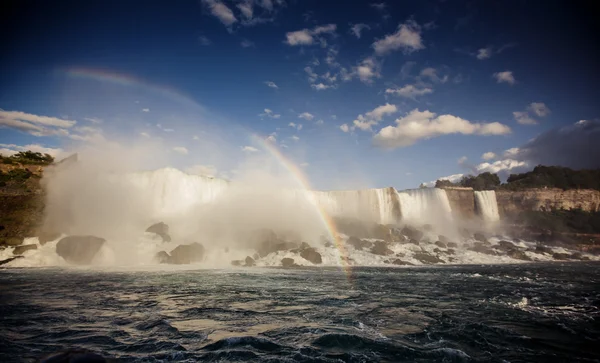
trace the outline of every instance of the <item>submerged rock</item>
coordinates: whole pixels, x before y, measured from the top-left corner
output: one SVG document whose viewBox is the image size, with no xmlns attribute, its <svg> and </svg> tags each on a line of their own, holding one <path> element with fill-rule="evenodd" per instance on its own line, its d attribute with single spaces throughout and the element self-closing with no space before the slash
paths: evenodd
<svg viewBox="0 0 600 363">
<path fill-rule="evenodd" d="M 468 250 L 484 254 L 495 256 L 499 255 L 496 251 L 484 245 L 480 242 L 478 243 L 476 242 L 472 247 L 468 248 Z"/>
<path fill-rule="evenodd" d="M 426 264 L 444 263 L 446 262 L 442 260 L 435 256 L 425 253 L 415 253 L 413 257 L 414 258 L 419 261 Z"/>
<path fill-rule="evenodd" d="M 295 262 L 294 259 L 290 258 L 283 258 L 281 261 L 281 265 L 285 268 L 295 267 L 298 266 Z"/>
<path fill-rule="evenodd" d="M 152 233 L 156 234 L 162 238 L 163 242 L 170 242 L 171 238 L 169 234 L 169 226 L 163 222 L 159 222 L 152 225 L 146 229 L 146 232 Z"/>
<path fill-rule="evenodd" d="M 314 264 L 321 264 L 322 262 L 322 258 L 321 254 L 317 252 L 314 248 L 307 248 L 303 250 L 302 250 L 300 254 L 302 258 L 306 259 Z"/>
<path fill-rule="evenodd" d="M 373 254 L 385 256 L 386 255 L 390 255 L 394 253 L 391 249 L 388 248 L 388 243 L 381 241 L 376 241 L 370 251 Z"/>
<path fill-rule="evenodd" d="M 514 243 L 508 241 L 502 240 L 503 241 L 499 241 L 495 248 L 506 251 L 517 249 L 517 246 L 513 244 Z"/>
<path fill-rule="evenodd" d="M 13 253 L 15 255 L 21 255 L 25 252 L 29 250 L 33 250 L 37 249 L 37 244 L 29 244 L 27 245 L 21 245 L 14 248 Z"/>
<path fill-rule="evenodd" d="M 537 245 L 534 250 L 533 252 L 540 254 L 545 254 L 543 253 L 552 254 L 554 253 L 552 249 L 549 247 L 541 245 Z"/>
<path fill-rule="evenodd" d="M 56 246 L 56 253 L 69 263 L 81 265 L 86 265 L 91 263 L 94 258 L 106 241 L 105 239 L 93 236 L 68 236 L 61 239 Z"/>
<path fill-rule="evenodd" d="M 188 264 L 202 261 L 204 257 L 204 247 L 199 243 L 191 243 L 177 246 L 173 251 L 172 249 L 168 263 L 173 264 Z"/>
</svg>

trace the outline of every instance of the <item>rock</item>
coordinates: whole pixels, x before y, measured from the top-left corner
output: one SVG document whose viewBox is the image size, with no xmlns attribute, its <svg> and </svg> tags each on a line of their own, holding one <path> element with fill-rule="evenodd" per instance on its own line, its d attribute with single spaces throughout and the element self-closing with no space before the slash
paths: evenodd
<svg viewBox="0 0 600 363">
<path fill-rule="evenodd" d="M 449 240 L 446 236 L 442 235 L 438 235 L 438 240 L 446 244 L 450 241 Z"/>
<path fill-rule="evenodd" d="M 453 249 L 447 249 L 446 252 L 446 254 L 453 255 L 455 254 L 455 250 Z"/>
<path fill-rule="evenodd" d="M 507 256 L 511 257 L 512 258 L 527 261 L 531 261 L 531 258 L 528 257 L 525 253 L 526 252 L 516 249 L 512 249 L 507 251 Z"/>
<path fill-rule="evenodd" d="M 458 244 L 454 242 L 447 242 L 447 247 L 450 248 L 458 248 Z"/>
<path fill-rule="evenodd" d="M 13 237 L 9 237 L 2 240 L 0 240 L 0 245 L 13 246 L 17 246 L 22 244 L 23 243 L 23 239 Z"/>
<path fill-rule="evenodd" d="M 37 244 L 29 244 L 27 245 L 21 245 L 14 248 L 13 253 L 15 255 L 21 255 L 25 252 L 29 250 L 33 250 L 37 249 Z"/>
<path fill-rule="evenodd" d="M 570 258 L 571 256 L 569 254 L 565 253 L 553 253 L 552 255 L 553 259 L 558 260 L 566 260 Z"/>
<path fill-rule="evenodd" d="M 503 240 L 501 241 L 499 241 L 495 248 L 505 251 L 514 250 L 514 249 L 518 249 L 516 245 L 515 245 L 511 242 Z"/>
<path fill-rule="evenodd" d="M 279 240 L 275 241 L 265 241 L 260 245 L 258 249 L 258 253 L 260 257 L 264 257 L 271 253 L 275 253 L 281 251 L 285 251 L 299 248 L 297 244 L 292 242 L 287 242 Z"/>
<path fill-rule="evenodd" d="M 410 239 L 409 242 L 410 243 L 418 246 L 419 245 L 419 241 L 415 239 Z"/>
<path fill-rule="evenodd" d="M 394 259 L 396 260 L 391 261 L 391 264 L 398 265 L 403 265 L 414 266 L 414 264 L 398 259 Z"/>
<path fill-rule="evenodd" d="M 154 257 L 154 260 L 157 262 L 162 264 L 169 263 L 170 257 L 170 255 L 165 251 L 161 251 L 157 253 L 156 253 Z"/>
<path fill-rule="evenodd" d="M 373 238 L 383 240 L 387 242 L 390 242 L 394 240 L 393 236 L 392 229 L 386 225 L 378 224 L 374 226 L 372 230 L 372 234 Z"/>
<path fill-rule="evenodd" d="M 255 261 L 259 259 L 260 257 L 258 253 L 254 253 L 252 257 Z"/>
<path fill-rule="evenodd" d="M 423 230 L 428 231 L 433 231 L 433 226 L 430 224 L 424 224 L 422 227 Z"/>
<path fill-rule="evenodd" d="M 579 252 L 576 252 L 572 253 L 570 257 L 571 259 L 582 260 L 583 258 L 582 254 Z"/>
<path fill-rule="evenodd" d="M 252 257 L 248 256 L 247 256 L 244 261 L 245 262 L 245 266 L 250 267 L 252 267 L 256 265 L 255 261 Z"/>
<path fill-rule="evenodd" d="M 371 242 L 357 238 L 358 237 L 350 236 L 346 242 L 346 243 L 352 246 L 357 250 L 361 250 L 365 248 L 370 248 L 374 245 Z"/>
<path fill-rule="evenodd" d="M 69 263 L 83 265 L 90 264 L 94 258 L 106 241 L 102 238 L 93 236 L 68 236 L 63 238 L 56 244 L 56 253 Z"/>
<path fill-rule="evenodd" d="M 234 260 L 231 262 L 232 266 L 238 266 L 238 267 L 243 265 L 244 261 L 240 260 Z"/>
<path fill-rule="evenodd" d="M 436 245 L 442 248 L 447 248 L 447 244 L 444 242 L 440 240 L 438 241 L 436 241 L 435 244 Z"/>
<path fill-rule="evenodd" d="M 168 263 L 173 264 L 188 264 L 202 261 L 204 257 L 204 247 L 199 243 L 193 243 L 187 244 L 180 245 L 171 251 L 170 257 Z"/>
<path fill-rule="evenodd" d="M 388 248 L 388 244 L 386 242 L 380 241 L 376 241 L 370 251 L 370 252 L 377 255 L 383 255 L 381 256 L 390 255 L 394 253 L 394 252 Z"/>
<path fill-rule="evenodd" d="M 467 249 L 476 252 L 490 255 L 494 256 L 498 255 L 498 253 L 492 249 L 484 245 L 482 244 L 484 243 L 475 243 L 473 247 Z"/>
<path fill-rule="evenodd" d="M 438 248 L 434 248 L 433 252 L 437 253 L 441 253 L 443 251 Z"/>
<path fill-rule="evenodd" d="M 534 252 L 539 254 L 543 254 L 545 253 L 549 254 L 553 254 L 553 250 L 549 247 L 541 245 L 537 245 L 535 248 Z"/>
<path fill-rule="evenodd" d="M 169 226 L 163 222 L 159 222 L 159 223 L 154 224 L 146 229 L 146 232 L 153 233 L 154 233 L 160 236 L 163 240 L 163 242 L 170 242 L 171 238 L 169 234 Z"/>
<path fill-rule="evenodd" d="M 61 233 L 55 232 L 44 232 L 46 231 L 39 233 L 38 238 L 39 243 L 43 246 L 44 245 L 48 242 L 53 241 L 57 239 L 61 236 Z"/>
<path fill-rule="evenodd" d="M 297 266 L 295 263 L 294 259 L 290 258 L 283 258 L 281 261 L 281 265 L 285 268 L 295 267 Z"/>
<path fill-rule="evenodd" d="M 406 236 L 409 240 L 413 240 L 413 239 L 418 241 L 422 239 L 424 233 L 414 228 L 409 226 L 405 226 L 401 231 L 402 234 Z"/>
<path fill-rule="evenodd" d="M 445 263 L 444 261 L 435 256 L 425 253 L 415 253 L 413 257 L 414 258 L 419 261 L 425 264 Z"/>
<path fill-rule="evenodd" d="M 394 255 L 397 257 L 405 257 L 405 254 L 403 253 L 399 253 L 401 252 L 397 253 Z"/>
<path fill-rule="evenodd" d="M 0 265 L 3 265 L 8 263 L 16 259 L 23 258 L 25 257 L 23 256 L 14 256 L 16 257 L 12 257 L 4 260 L 0 260 Z"/>
<path fill-rule="evenodd" d="M 306 242 L 302 242 L 300 246 L 300 249 L 304 249 L 311 248 L 311 246 Z"/>
<path fill-rule="evenodd" d="M 313 248 L 309 247 L 301 251 L 300 256 L 305 259 L 313 263 L 314 264 L 321 264 L 322 262 L 322 258 L 320 254 Z"/>
<path fill-rule="evenodd" d="M 481 242 L 488 242 L 488 241 L 484 234 L 477 232 L 478 233 L 474 233 L 473 238 L 478 241 Z"/>
</svg>

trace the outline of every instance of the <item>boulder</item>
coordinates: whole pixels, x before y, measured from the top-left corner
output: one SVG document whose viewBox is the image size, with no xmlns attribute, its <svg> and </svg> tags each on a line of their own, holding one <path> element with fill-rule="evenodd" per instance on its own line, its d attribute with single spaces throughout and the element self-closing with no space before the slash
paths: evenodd
<svg viewBox="0 0 600 363">
<path fill-rule="evenodd" d="M 243 266 L 244 262 L 245 261 L 239 260 L 234 260 L 232 261 L 231 262 L 232 266 L 236 266 L 238 267 Z"/>
<path fill-rule="evenodd" d="M 446 244 L 450 241 L 449 240 L 446 236 L 442 235 L 438 235 L 438 240 Z"/>
<path fill-rule="evenodd" d="M 423 232 L 420 231 L 414 228 L 409 226 L 405 226 L 401 231 L 402 234 L 406 236 L 410 240 L 415 240 L 420 241 L 423 236 Z"/>
<path fill-rule="evenodd" d="M 38 249 L 37 248 L 37 244 L 30 244 L 26 245 L 21 245 L 14 248 L 13 253 L 15 255 L 22 255 L 25 251 Z"/>
<path fill-rule="evenodd" d="M 458 244 L 454 242 L 447 242 L 447 247 L 450 248 L 458 248 Z"/>
<path fill-rule="evenodd" d="M 86 265 L 91 263 L 94 258 L 106 241 L 102 238 L 93 236 L 74 236 L 68 236 L 63 238 L 56 244 L 56 253 L 69 263 L 81 265 Z"/>
<path fill-rule="evenodd" d="M 474 246 L 473 246 L 467 249 L 469 250 L 480 253 L 494 256 L 498 255 L 498 253 L 492 249 L 486 246 L 481 243 L 475 243 Z"/>
<path fill-rule="evenodd" d="M 390 242 L 394 240 L 392 230 L 390 227 L 382 224 L 377 224 L 373 227 L 372 232 L 372 234 L 373 238 L 383 240 L 387 242 Z"/>
<path fill-rule="evenodd" d="M 295 263 L 294 259 L 290 258 L 283 258 L 281 261 L 281 265 L 285 268 L 295 267 L 297 266 Z"/>
<path fill-rule="evenodd" d="M 436 241 L 435 244 L 436 245 L 439 247 L 443 248 L 447 248 L 447 244 L 444 242 L 440 240 L 438 241 Z"/>
<path fill-rule="evenodd" d="M 495 246 L 494 247 L 501 250 L 506 251 L 517 249 L 519 248 L 511 242 L 509 241 L 501 240 L 503 241 L 499 241 L 497 245 Z"/>
<path fill-rule="evenodd" d="M 168 263 L 173 264 L 188 264 L 202 261 L 204 257 L 204 247 L 199 243 L 193 243 L 187 244 L 180 245 L 171 251 L 170 256 Z"/>
<path fill-rule="evenodd" d="M 409 242 L 410 243 L 418 246 L 419 245 L 419 241 L 415 239 L 410 239 Z"/>
<path fill-rule="evenodd" d="M 170 255 L 165 251 L 161 251 L 155 254 L 154 259 L 157 262 L 162 264 L 169 263 L 170 257 Z"/>
<path fill-rule="evenodd" d="M 450 248 L 446 250 L 446 254 L 450 255 L 454 255 L 455 254 L 455 250 Z"/>
<path fill-rule="evenodd" d="M 301 251 L 300 256 L 305 259 L 313 263 L 314 264 L 321 264 L 322 262 L 322 258 L 320 254 L 313 248 L 309 247 Z"/>
<path fill-rule="evenodd" d="M 388 262 L 394 265 L 402 265 L 413 266 L 415 265 L 409 262 L 398 259 L 395 259 L 395 260 Z"/>
<path fill-rule="evenodd" d="M 250 267 L 254 266 L 256 265 L 255 261 L 252 257 L 248 256 L 247 256 L 244 261 L 245 266 Z"/>
<path fill-rule="evenodd" d="M 262 242 L 259 246 L 258 251 L 257 251 L 260 257 L 264 257 L 271 253 L 275 253 L 281 251 L 285 251 L 294 249 L 298 248 L 298 244 L 291 242 L 287 242 L 279 240 L 268 240 Z"/>
<path fill-rule="evenodd" d="M 20 258 L 24 258 L 24 256 L 14 256 L 16 257 L 7 258 L 9 259 L 0 260 L 0 265 L 3 265 L 8 263 L 16 259 Z"/>
<path fill-rule="evenodd" d="M 304 249 L 311 248 L 311 246 L 306 242 L 301 242 L 300 249 Z"/>
<path fill-rule="evenodd" d="M 13 246 L 17 246 L 22 244 L 23 243 L 23 239 L 20 238 L 10 237 L 8 238 L 7 238 L 0 240 L 0 245 Z"/>
<path fill-rule="evenodd" d="M 545 253 L 549 254 L 553 254 L 553 250 L 549 247 L 541 245 L 537 245 L 535 248 L 535 250 L 533 252 L 540 254 L 544 254 Z"/>
<path fill-rule="evenodd" d="M 531 261 L 531 258 L 528 257 L 525 253 L 526 252 L 516 249 L 512 249 L 507 251 L 507 256 L 511 257 L 512 258 L 527 261 Z"/>
<path fill-rule="evenodd" d="M 152 233 L 156 234 L 162 238 L 163 242 L 170 242 L 171 238 L 169 234 L 169 226 L 163 222 L 159 222 L 152 225 L 146 229 L 146 232 Z"/>
<path fill-rule="evenodd" d="M 553 259 L 558 260 L 566 260 L 570 258 L 571 256 L 570 254 L 566 253 L 553 253 L 552 255 Z"/>
<path fill-rule="evenodd" d="M 361 250 L 365 248 L 371 248 L 373 244 L 371 242 L 357 238 L 358 237 L 350 236 L 346 242 L 346 243 L 352 246 L 357 250 Z"/>
<path fill-rule="evenodd" d="M 575 252 L 571 254 L 570 258 L 573 259 L 577 260 L 581 260 L 583 259 L 583 255 L 579 252 Z"/>
<path fill-rule="evenodd" d="M 44 231 L 40 233 L 39 232 L 38 240 L 41 246 L 45 245 L 48 242 L 53 241 L 57 239 L 61 236 L 61 233 L 55 232 L 50 232 Z"/>
<path fill-rule="evenodd" d="M 431 255 L 427 253 L 415 253 L 413 257 L 414 258 L 419 261 L 425 264 L 445 263 L 444 261 L 440 259 L 436 256 Z"/>
<path fill-rule="evenodd" d="M 483 233 L 476 232 L 478 233 L 474 233 L 473 238 L 478 241 L 481 242 L 489 242 Z"/>
<path fill-rule="evenodd" d="M 380 241 L 376 241 L 370 251 L 371 253 L 384 256 L 386 255 L 390 255 L 394 253 L 391 249 L 388 248 L 388 244 L 386 242 Z"/>
<path fill-rule="evenodd" d="M 433 251 L 435 253 L 442 253 L 443 251 L 438 248 L 434 248 Z"/>
<path fill-rule="evenodd" d="M 405 254 L 400 252 L 399 252 L 394 255 L 397 257 L 405 257 Z"/>
</svg>

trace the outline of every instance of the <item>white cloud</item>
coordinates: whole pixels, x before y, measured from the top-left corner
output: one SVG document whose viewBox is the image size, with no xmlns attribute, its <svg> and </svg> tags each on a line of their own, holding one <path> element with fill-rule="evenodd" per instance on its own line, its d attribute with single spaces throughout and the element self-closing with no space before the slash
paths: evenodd
<svg viewBox="0 0 600 363">
<path fill-rule="evenodd" d="M 550 114 L 551 112 L 549 108 L 543 103 L 539 102 L 533 102 L 535 103 L 531 103 L 528 107 L 527 110 L 534 113 L 535 114 L 539 117 L 544 117 Z"/>
<path fill-rule="evenodd" d="M 54 117 L 42 116 L 27 113 L 18 111 L 5 111 L 0 109 L 0 120 L 5 120 L 9 119 L 22 121 L 40 125 L 45 126 L 55 127 L 62 128 L 69 128 L 76 124 L 76 121 L 63 119 Z"/>
<path fill-rule="evenodd" d="M 258 149 L 254 147 L 250 146 L 244 146 L 243 148 L 242 146 L 242 151 L 250 153 L 253 153 L 258 151 Z"/>
<path fill-rule="evenodd" d="M 174 129 L 170 128 L 165 128 L 160 124 L 156 124 L 156 127 L 163 131 L 164 132 L 174 132 Z"/>
<path fill-rule="evenodd" d="M 240 11 L 244 16 L 247 19 L 252 19 L 253 15 L 253 4 L 251 1 L 247 1 L 239 4 L 237 6 Z"/>
<path fill-rule="evenodd" d="M 335 120 L 337 119 L 337 115 L 331 115 L 330 117 Z"/>
<path fill-rule="evenodd" d="M 488 123 L 473 123 L 459 117 L 447 114 L 438 116 L 434 113 L 429 111 L 421 111 L 414 109 L 405 116 L 397 119 L 395 126 L 388 126 L 381 129 L 374 137 L 374 141 L 376 145 L 387 148 L 393 148 L 409 146 L 420 140 L 451 134 L 478 135 L 503 135 L 511 132 L 509 127 L 498 122 Z"/>
<path fill-rule="evenodd" d="M 476 59 L 482 60 L 490 58 L 492 55 L 492 48 L 490 47 L 485 47 L 487 48 L 482 48 L 477 51 Z"/>
<path fill-rule="evenodd" d="M 103 123 L 103 120 L 98 118 L 86 118 L 88 117 L 84 118 L 84 120 L 95 124 L 99 124 Z"/>
<path fill-rule="evenodd" d="M 314 117 L 315 116 L 308 112 L 303 112 L 297 117 L 304 119 L 308 121 L 312 120 Z"/>
<path fill-rule="evenodd" d="M 313 70 L 311 67 L 308 66 L 304 68 L 304 70 L 307 74 L 309 78 L 308 79 L 310 83 L 315 83 L 318 77 L 318 76 Z"/>
<path fill-rule="evenodd" d="M 63 156 L 65 153 L 63 149 L 59 148 L 53 148 L 45 147 L 39 144 L 18 145 L 14 144 L 0 144 L 0 154 L 6 156 L 10 156 L 22 151 L 26 151 L 39 152 L 43 154 L 48 154 L 56 158 Z"/>
<path fill-rule="evenodd" d="M 291 139 L 295 141 L 298 141 L 300 138 L 298 136 L 294 135 L 292 137 L 291 135 Z"/>
<path fill-rule="evenodd" d="M 314 123 L 317 125 L 323 125 L 324 123 L 325 122 L 321 119 L 317 121 Z"/>
<path fill-rule="evenodd" d="M 514 148 L 507 149 L 503 154 L 505 158 L 514 158 L 520 153 L 520 149 L 518 147 L 514 147 Z"/>
<path fill-rule="evenodd" d="M 346 124 L 342 124 L 341 126 L 340 124 L 340 129 L 344 132 L 346 133 L 350 131 L 350 127 Z"/>
<path fill-rule="evenodd" d="M 411 20 L 399 25 L 397 32 L 387 35 L 383 38 L 373 43 L 372 45 L 377 55 L 385 55 L 388 53 L 401 49 L 406 53 L 410 53 L 425 48 L 422 42 L 421 33 L 421 27 L 415 22 Z"/>
<path fill-rule="evenodd" d="M 533 125 L 538 123 L 536 119 L 531 118 L 527 112 L 523 112 L 517 111 L 513 112 L 514 119 L 520 124 L 527 125 Z"/>
<path fill-rule="evenodd" d="M 368 57 L 361 62 L 360 65 L 354 68 L 354 71 L 358 76 L 361 81 L 367 83 L 371 83 L 374 78 L 380 78 L 381 65 L 376 59 L 372 57 Z"/>
<path fill-rule="evenodd" d="M 302 124 L 298 124 L 297 129 L 298 131 L 302 130 L 303 126 Z"/>
<path fill-rule="evenodd" d="M 239 44 L 244 48 L 254 47 L 255 46 L 254 42 L 253 42 L 249 40 L 245 39 Z"/>
<path fill-rule="evenodd" d="M 493 152 L 487 152 L 483 154 L 482 157 L 483 160 L 490 160 L 495 158 L 498 156 Z"/>
<path fill-rule="evenodd" d="M 431 181 L 423 183 L 425 186 L 430 187 L 434 187 L 437 180 L 447 180 L 453 183 L 455 183 L 461 180 L 464 175 L 465 174 L 452 174 L 454 175 L 445 176 L 438 178 L 435 181 Z"/>
<path fill-rule="evenodd" d="M 200 35 L 198 38 L 198 43 L 203 46 L 208 46 L 212 44 L 212 41 L 211 43 L 210 39 L 203 35 Z"/>
<path fill-rule="evenodd" d="M 221 2 L 217 0 L 202 0 L 202 4 L 210 10 L 211 14 L 220 20 L 224 25 L 228 27 L 237 22 L 237 18 L 234 15 L 230 8 Z"/>
<path fill-rule="evenodd" d="M 188 149 L 184 147 L 180 146 L 176 147 L 172 147 L 174 148 L 172 150 L 182 155 L 187 155 L 188 153 Z"/>
<path fill-rule="evenodd" d="M 331 35 L 335 33 L 336 28 L 336 24 L 326 24 L 328 25 L 318 26 L 312 29 L 304 29 L 292 32 L 286 33 L 286 39 L 285 43 L 291 46 L 306 45 L 311 45 L 315 43 L 315 37 L 321 34 L 329 34 Z"/>
<path fill-rule="evenodd" d="M 516 81 L 512 72 L 513 71 L 505 71 L 501 72 L 493 73 L 493 77 L 497 80 L 497 83 L 507 83 L 511 85 L 515 85 Z"/>
<path fill-rule="evenodd" d="M 430 79 L 432 82 L 439 83 L 444 83 L 448 81 L 448 77 L 446 74 L 445 76 L 440 78 L 437 73 L 437 69 L 430 67 L 423 69 L 420 74 L 422 77 L 426 77 Z"/>
<path fill-rule="evenodd" d="M 145 112 L 147 112 L 145 113 L 150 112 L 150 109 L 148 108 L 144 108 L 140 111 Z"/>
<path fill-rule="evenodd" d="M 361 23 L 357 23 L 359 24 L 355 24 L 350 28 L 350 32 L 356 36 L 356 38 L 361 38 L 361 32 L 366 29 L 367 30 L 371 29 L 370 28 L 367 24 Z"/>
<path fill-rule="evenodd" d="M 391 89 L 389 88 L 385 90 L 386 94 L 394 94 L 403 97 L 407 98 L 416 99 L 416 97 L 421 96 L 428 94 L 433 93 L 433 89 L 427 87 L 417 86 L 410 84 L 408 84 L 401 88 Z"/>
<path fill-rule="evenodd" d="M 270 134 L 265 140 L 272 143 L 276 143 L 277 139 L 276 141 L 276 136 L 277 136 L 275 132 L 271 134 Z"/>
<path fill-rule="evenodd" d="M 330 88 L 334 88 L 334 86 L 328 85 L 326 85 L 322 83 L 317 83 L 319 84 L 312 84 L 311 87 L 316 90 L 318 91 L 323 90 L 329 89 Z"/>
<path fill-rule="evenodd" d="M 197 175 L 211 177 L 215 177 L 217 173 L 217 168 L 213 165 L 205 165 L 197 164 L 186 168 L 185 172 L 192 175 Z"/>
<path fill-rule="evenodd" d="M 383 2 L 379 3 L 371 3 L 370 6 L 380 11 L 381 11 L 385 10 L 387 6 L 385 6 L 387 5 Z"/>
<path fill-rule="evenodd" d="M 265 116 L 271 118 L 278 119 L 282 116 L 280 114 L 276 114 L 270 109 L 266 108 L 265 107 L 264 112 L 265 113 L 259 114 L 259 116 L 263 117 Z"/>
<path fill-rule="evenodd" d="M 299 131 L 302 130 L 303 126 L 302 124 L 297 124 L 293 122 L 291 122 L 287 125 L 290 127 L 295 128 Z"/>
<path fill-rule="evenodd" d="M 372 130 L 372 126 L 376 125 L 380 122 L 384 116 L 390 115 L 398 111 L 397 106 L 387 103 L 385 105 L 379 106 L 363 115 L 361 113 L 353 122 L 353 126 L 351 127 L 351 131 L 357 128 L 364 131 L 368 131 Z"/>
<path fill-rule="evenodd" d="M 497 173 L 509 171 L 513 169 L 526 167 L 528 165 L 527 162 L 509 159 L 500 160 L 490 163 L 485 162 L 475 166 L 477 173 L 489 172 L 492 173 Z"/>
<path fill-rule="evenodd" d="M 145 132 L 141 132 L 140 135 L 147 138 L 150 138 L 150 135 L 149 134 Z"/>
<path fill-rule="evenodd" d="M 278 89 L 278 87 L 274 82 L 270 81 L 265 81 L 264 83 L 269 87 L 271 88 Z"/>
</svg>

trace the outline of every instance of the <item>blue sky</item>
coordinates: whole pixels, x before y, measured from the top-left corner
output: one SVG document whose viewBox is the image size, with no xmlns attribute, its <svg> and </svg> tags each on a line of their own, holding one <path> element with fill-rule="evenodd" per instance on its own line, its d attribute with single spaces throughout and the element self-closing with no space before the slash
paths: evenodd
<svg viewBox="0 0 600 363">
<path fill-rule="evenodd" d="M 205 0 L 168 2 L 69 1 L 12 3 L 0 32 L 4 50 L 0 62 L 0 152 L 8 153 L 28 148 L 65 154 L 83 145 L 113 143 L 127 145 L 145 143 L 166 156 L 148 167 L 170 166 L 234 179 L 240 165 L 255 157 L 268 163 L 269 153 L 253 134 L 267 140 L 304 171 L 314 187 L 321 189 L 393 186 L 403 190 L 443 176 L 489 171 L 505 174 L 525 170 L 541 162 L 578 167 L 597 167 L 600 105 L 597 101 L 600 82 L 597 27 L 589 9 L 566 1 L 545 4 L 523 1 L 364 1 Z"/>
</svg>

